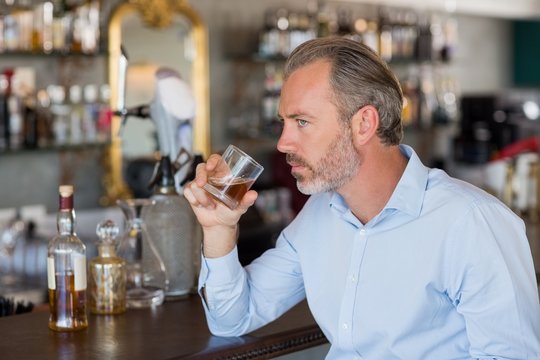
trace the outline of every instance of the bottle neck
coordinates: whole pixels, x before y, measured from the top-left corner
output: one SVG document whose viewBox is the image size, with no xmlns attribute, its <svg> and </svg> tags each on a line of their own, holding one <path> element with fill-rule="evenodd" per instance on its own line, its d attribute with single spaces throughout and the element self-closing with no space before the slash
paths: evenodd
<svg viewBox="0 0 540 360">
<path fill-rule="evenodd" d="M 157 186 L 155 189 L 154 194 L 157 195 L 178 195 L 178 194 L 174 186 Z"/>
<path fill-rule="evenodd" d="M 115 249 L 114 245 L 108 244 L 99 244 L 98 247 L 98 253 L 99 257 L 109 258 L 110 257 L 115 257 L 116 255 Z"/>
<path fill-rule="evenodd" d="M 73 209 L 63 209 L 58 212 L 57 217 L 57 225 L 58 233 L 64 235 L 74 235 L 75 213 Z"/>
</svg>

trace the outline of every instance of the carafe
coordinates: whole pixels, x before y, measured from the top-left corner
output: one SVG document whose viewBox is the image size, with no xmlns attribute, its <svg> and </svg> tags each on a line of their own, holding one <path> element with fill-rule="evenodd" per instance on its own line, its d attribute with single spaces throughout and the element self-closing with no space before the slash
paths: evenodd
<svg viewBox="0 0 540 360">
<path fill-rule="evenodd" d="M 118 200 L 117 203 L 125 215 L 126 224 L 124 232 L 120 239 L 117 251 L 117 255 L 123 258 L 126 262 L 126 272 L 127 276 L 126 291 L 126 303 L 128 308 L 139 308 L 162 305 L 168 285 L 168 279 L 164 264 L 153 242 L 148 233 L 146 225 L 143 219 L 143 213 L 150 207 L 154 205 L 154 201 L 147 199 L 129 199 L 127 200 Z"/>
</svg>

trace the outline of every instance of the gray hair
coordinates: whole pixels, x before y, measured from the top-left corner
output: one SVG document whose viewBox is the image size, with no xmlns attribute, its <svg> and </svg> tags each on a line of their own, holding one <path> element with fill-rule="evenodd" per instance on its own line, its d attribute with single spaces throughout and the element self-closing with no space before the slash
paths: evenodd
<svg viewBox="0 0 540 360">
<path fill-rule="evenodd" d="M 380 122 L 377 134 L 384 145 L 396 145 L 400 143 L 403 133 L 401 118 L 403 102 L 403 94 L 398 80 L 385 62 L 369 47 L 356 41 L 340 37 L 325 37 L 308 41 L 295 48 L 285 63 L 284 72 L 284 78 L 287 79 L 295 70 L 318 60 L 327 60 L 331 63 L 330 78 L 330 85 L 333 92 L 333 96 L 340 118 L 344 121 L 349 121 L 356 112 L 365 105 L 373 105 L 379 113 Z"/>
</svg>

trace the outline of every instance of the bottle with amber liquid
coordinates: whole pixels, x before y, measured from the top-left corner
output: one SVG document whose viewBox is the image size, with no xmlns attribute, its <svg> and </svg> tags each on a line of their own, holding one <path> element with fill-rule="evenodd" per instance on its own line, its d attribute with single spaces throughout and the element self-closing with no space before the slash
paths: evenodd
<svg viewBox="0 0 540 360">
<path fill-rule="evenodd" d="M 119 233 L 119 227 L 111 220 L 106 220 L 98 224 L 96 231 L 99 238 L 97 246 L 98 255 L 89 261 L 89 297 L 90 311 L 95 314 L 120 314 L 126 311 L 126 264 L 125 260 L 117 256 L 115 248 L 117 244 L 116 238 Z"/>
<path fill-rule="evenodd" d="M 47 267 L 49 304 L 50 311 L 49 322 L 49 328 L 56 331 L 74 331 L 87 328 L 86 299 L 87 280 L 86 267 L 86 250 L 85 246 L 75 233 L 74 229 L 75 221 L 73 186 L 69 185 L 61 185 L 59 189 L 59 210 L 57 216 L 57 224 L 58 234 L 49 242 Z"/>
</svg>

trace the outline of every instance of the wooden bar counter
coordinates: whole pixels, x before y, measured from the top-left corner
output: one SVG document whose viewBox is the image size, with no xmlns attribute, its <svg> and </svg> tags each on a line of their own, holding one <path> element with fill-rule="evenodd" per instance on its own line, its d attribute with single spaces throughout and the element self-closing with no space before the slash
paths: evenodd
<svg viewBox="0 0 540 360">
<path fill-rule="evenodd" d="M 89 325 L 87 329 L 71 333 L 57 333 L 48 328 L 48 311 L 43 311 L 0 318 L 0 359 L 6 360 L 17 359 L 100 359 L 236 359 L 267 359 L 326 343 L 326 339 L 313 319 L 305 302 L 298 305 L 274 322 L 248 335 L 228 338 L 212 336 L 208 329 L 200 298 L 195 294 L 186 299 L 173 302 L 166 302 L 161 306 L 151 309 L 129 309 L 125 314 L 114 316 L 105 316 L 89 314 Z"/>
</svg>

